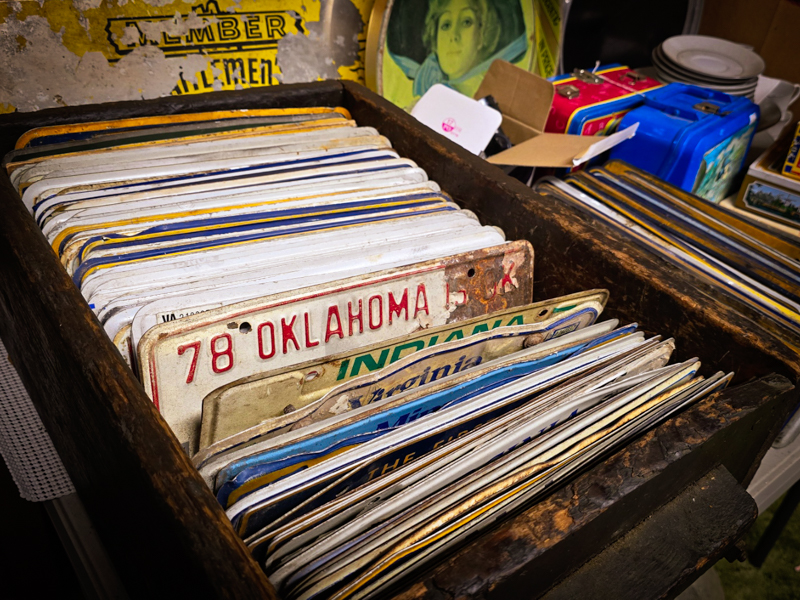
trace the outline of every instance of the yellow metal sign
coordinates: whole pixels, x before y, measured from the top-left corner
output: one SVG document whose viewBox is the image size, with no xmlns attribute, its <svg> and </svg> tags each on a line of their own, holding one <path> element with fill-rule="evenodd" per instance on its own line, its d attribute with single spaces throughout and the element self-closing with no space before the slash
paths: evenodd
<svg viewBox="0 0 800 600">
<path fill-rule="evenodd" d="M 75 0 L 60 2 L 17 2 L 0 4 L 0 25 L 6 39 L 14 42 L 0 47 L 0 112 L 36 110 L 49 107 L 266 86 L 275 84 L 340 78 L 362 81 L 366 25 L 374 0 L 209 0 L 202 2 L 151 0 Z"/>
</svg>

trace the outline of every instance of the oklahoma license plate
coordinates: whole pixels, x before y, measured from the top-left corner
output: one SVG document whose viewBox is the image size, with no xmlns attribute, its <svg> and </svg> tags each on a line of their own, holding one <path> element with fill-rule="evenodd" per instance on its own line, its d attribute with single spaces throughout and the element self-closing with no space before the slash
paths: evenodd
<svg viewBox="0 0 800 600">
<path fill-rule="evenodd" d="M 516 241 L 493 247 L 299 290 L 251 300 L 156 326 L 144 334 L 138 346 L 138 360 L 145 389 L 182 444 L 192 451 L 196 448 L 203 398 L 215 389 L 252 374 L 281 368 L 408 334 L 423 328 L 433 327 L 528 303 L 532 294 L 533 249 L 528 241 Z"/>
</svg>

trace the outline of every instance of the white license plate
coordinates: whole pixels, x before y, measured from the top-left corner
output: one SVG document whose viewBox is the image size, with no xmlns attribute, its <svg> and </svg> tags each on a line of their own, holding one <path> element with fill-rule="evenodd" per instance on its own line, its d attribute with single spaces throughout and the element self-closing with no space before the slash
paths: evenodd
<svg viewBox="0 0 800 600">
<path fill-rule="evenodd" d="M 528 241 L 517 241 L 481 250 L 339 281 L 333 283 L 246 301 L 154 327 L 145 334 L 138 346 L 138 360 L 145 389 L 182 444 L 192 450 L 196 448 L 203 398 L 213 390 L 246 376 L 281 368 L 411 333 L 419 329 L 450 323 L 529 302 L 532 294 L 533 250 Z"/>
</svg>

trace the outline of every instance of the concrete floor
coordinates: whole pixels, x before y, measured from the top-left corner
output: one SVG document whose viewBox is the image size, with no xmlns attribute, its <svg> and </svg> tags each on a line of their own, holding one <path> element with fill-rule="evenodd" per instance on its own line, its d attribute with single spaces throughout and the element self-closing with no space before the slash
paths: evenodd
<svg viewBox="0 0 800 600">
<path fill-rule="evenodd" d="M 725 600 L 725 595 L 722 583 L 718 574 L 714 568 L 712 568 L 699 578 L 693 585 L 678 596 L 676 600 Z"/>
</svg>

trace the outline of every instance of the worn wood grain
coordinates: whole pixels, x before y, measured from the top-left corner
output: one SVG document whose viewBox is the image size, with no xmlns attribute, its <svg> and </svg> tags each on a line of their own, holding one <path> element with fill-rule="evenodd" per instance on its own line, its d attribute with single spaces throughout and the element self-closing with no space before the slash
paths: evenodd
<svg viewBox="0 0 800 600">
<path fill-rule="evenodd" d="M 111 343 L 22 204 L 5 175 L 0 180 L 0 335 L 89 513 L 131 597 L 275 598 L 273 588 L 231 527 L 230 522 Z M 5 153 L 16 138 L 3 138 Z"/>
<path fill-rule="evenodd" d="M 754 500 L 725 468 L 721 466 L 714 469 L 684 490 L 675 498 L 579 569 L 568 579 L 543 596 L 543 600 L 569 600 L 585 596 L 588 590 L 596 590 L 604 596 L 622 600 L 631 600 L 673 598 L 722 557 L 726 550 L 738 541 L 755 521 L 758 511 Z M 640 567 L 632 570 L 631 565 Z"/>
</svg>

